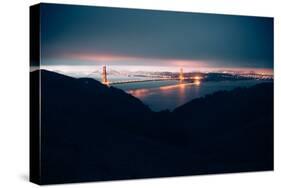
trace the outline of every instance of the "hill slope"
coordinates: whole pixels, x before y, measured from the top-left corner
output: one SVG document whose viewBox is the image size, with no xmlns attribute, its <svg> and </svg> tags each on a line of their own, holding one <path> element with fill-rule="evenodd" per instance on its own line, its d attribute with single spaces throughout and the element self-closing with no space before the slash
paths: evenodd
<svg viewBox="0 0 281 188">
<path fill-rule="evenodd" d="M 153 112 L 138 99 L 118 89 L 105 86 L 94 80 L 86 78 L 77 79 L 47 71 L 41 70 L 41 106 L 42 118 L 41 122 L 42 140 L 42 183 L 54 183 L 99 180 L 124 179 L 198 174 L 261 170 L 273 170 L 273 83 L 263 84 L 248 88 L 242 88 L 227 92 L 218 92 L 200 99 L 196 99 L 178 108 L 172 112 Z M 34 71 L 31 76 L 40 73 Z"/>
</svg>

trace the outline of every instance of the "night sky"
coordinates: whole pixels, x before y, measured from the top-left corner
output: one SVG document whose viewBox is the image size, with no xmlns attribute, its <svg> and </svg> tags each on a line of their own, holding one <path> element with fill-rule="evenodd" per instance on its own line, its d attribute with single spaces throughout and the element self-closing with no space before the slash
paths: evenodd
<svg viewBox="0 0 281 188">
<path fill-rule="evenodd" d="M 189 68 L 248 68 L 273 69 L 273 19 L 264 17 L 234 16 L 223 15 L 159 11 L 82 6 L 42 4 L 41 9 L 41 55 L 42 65 L 97 65 L 108 64 L 106 65 L 149 66 L 177 67 L 181 66 Z"/>
</svg>

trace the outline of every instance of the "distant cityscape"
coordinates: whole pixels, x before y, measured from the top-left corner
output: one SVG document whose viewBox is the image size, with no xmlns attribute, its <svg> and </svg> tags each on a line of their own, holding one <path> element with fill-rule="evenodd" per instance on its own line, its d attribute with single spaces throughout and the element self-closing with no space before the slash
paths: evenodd
<svg viewBox="0 0 281 188">
<path fill-rule="evenodd" d="M 273 80 L 273 73 L 257 71 L 243 71 L 229 70 L 207 71 L 197 71 L 187 72 L 184 68 L 180 67 L 178 68 L 178 72 L 172 71 L 131 71 L 113 68 L 105 66 L 97 66 L 81 68 L 77 68 L 72 70 L 64 67 L 52 66 L 43 67 L 41 68 L 64 74 L 69 76 L 78 77 L 87 77 L 96 79 L 100 81 L 105 84 L 114 83 L 118 83 L 139 81 L 160 80 L 192 80 L 211 81 L 234 80 L 247 80 L 251 79 L 262 80 Z"/>
</svg>

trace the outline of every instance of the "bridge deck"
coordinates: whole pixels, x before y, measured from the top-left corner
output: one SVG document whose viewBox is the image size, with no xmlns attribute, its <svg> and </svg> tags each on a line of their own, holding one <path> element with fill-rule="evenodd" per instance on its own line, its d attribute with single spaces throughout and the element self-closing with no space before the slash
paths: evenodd
<svg viewBox="0 0 281 188">
<path fill-rule="evenodd" d="M 109 85 L 115 85 L 119 84 L 132 83 L 141 82 L 145 82 L 160 81 L 164 81 L 175 80 L 182 81 L 187 80 L 191 80 L 189 79 L 182 79 L 184 80 L 177 78 L 163 78 L 159 79 L 160 78 L 156 79 L 152 79 L 138 80 L 131 80 L 121 81 L 109 82 Z"/>
</svg>

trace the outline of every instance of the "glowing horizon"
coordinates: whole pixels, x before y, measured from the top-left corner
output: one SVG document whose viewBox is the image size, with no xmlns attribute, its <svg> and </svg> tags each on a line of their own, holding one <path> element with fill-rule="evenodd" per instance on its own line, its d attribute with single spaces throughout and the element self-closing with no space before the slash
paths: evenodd
<svg viewBox="0 0 281 188">
<path fill-rule="evenodd" d="M 177 73 L 181 70 L 179 69 L 182 68 L 184 73 L 199 72 L 205 73 L 212 72 L 218 72 L 223 73 L 221 72 L 248 73 L 252 73 L 260 74 L 273 75 L 273 69 L 263 68 L 252 68 L 230 67 L 199 67 L 195 68 L 193 67 L 179 66 L 173 67 L 165 66 L 167 67 L 161 66 L 148 66 L 126 65 L 112 65 L 104 64 L 102 65 L 44 65 L 39 68 L 48 70 L 52 71 L 69 72 L 90 72 L 97 71 L 101 72 L 103 67 L 101 66 L 106 65 L 109 71 L 114 70 L 124 72 L 132 72 L 130 73 L 137 72 L 166 72 Z"/>
</svg>

